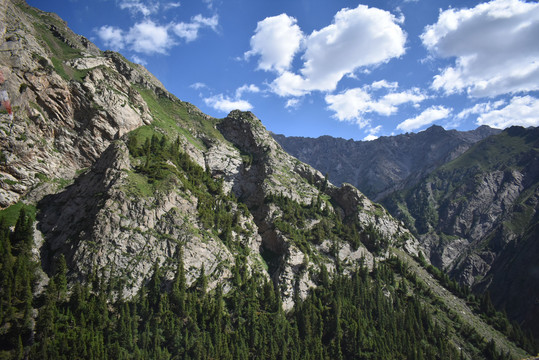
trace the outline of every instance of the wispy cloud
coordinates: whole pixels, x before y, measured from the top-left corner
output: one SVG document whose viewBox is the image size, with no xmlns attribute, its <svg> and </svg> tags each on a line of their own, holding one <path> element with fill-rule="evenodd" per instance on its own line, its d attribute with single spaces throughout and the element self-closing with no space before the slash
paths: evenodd
<svg viewBox="0 0 539 360">
<path fill-rule="evenodd" d="M 452 111 L 452 108 L 447 108 L 443 106 L 432 106 L 424 111 L 416 117 L 407 119 L 399 124 L 397 125 L 397 129 L 404 131 L 410 131 L 418 129 L 431 124 L 436 121 L 444 119 L 448 117 Z"/>
<path fill-rule="evenodd" d="M 148 16 L 152 14 L 152 13 L 156 13 L 159 7 L 159 3 L 146 4 L 141 1 L 137 0 L 123 0 L 119 2 L 119 7 L 122 9 L 126 9 L 130 11 L 134 15 L 141 14 L 144 16 Z"/>
</svg>

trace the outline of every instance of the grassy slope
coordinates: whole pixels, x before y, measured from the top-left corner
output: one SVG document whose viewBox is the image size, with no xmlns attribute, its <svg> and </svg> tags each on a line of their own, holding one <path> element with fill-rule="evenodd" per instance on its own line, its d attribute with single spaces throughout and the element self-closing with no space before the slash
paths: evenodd
<svg viewBox="0 0 539 360">
<path fill-rule="evenodd" d="M 498 331 L 494 329 L 479 316 L 473 312 L 464 300 L 454 295 L 444 287 L 430 274 L 415 261 L 410 255 L 399 249 L 393 249 L 393 253 L 408 265 L 409 270 L 413 273 L 431 289 L 438 302 L 442 302 L 449 311 L 446 313 L 440 313 L 434 316 L 442 317 L 449 315 L 457 318 L 457 323 L 466 324 L 476 330 L 478 334 L 487 341 L 493 339 L 498 349 L 505 353 L 508 352 L 515 358 L 522 359 L 529 356 L 526 352 L 517 346 Z M 456 342 L 458 346 L 464 346 L 461 339 L 453 335 L 452 340 Z"/>
</svg>

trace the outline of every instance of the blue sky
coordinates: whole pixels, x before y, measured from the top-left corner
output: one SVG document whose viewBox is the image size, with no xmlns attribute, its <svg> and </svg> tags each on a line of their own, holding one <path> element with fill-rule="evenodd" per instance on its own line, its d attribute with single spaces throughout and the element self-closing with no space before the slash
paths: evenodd
<svg viewBox="0 0 539 360">
<path fill-rule="evenodd" d="M 206 113 L 219 118 L 236 108 L 253 111 L 270 131 L 287 135 L 315 137 L 325 135 L 361 140 L 422 130 L 435 123 L 449 129 L 469 130 L 484 124 L 499 128 L 515 125 L 539 126 L 539 8 L 538 2 L 515 0 L 474 1 L 390 0 L 375 1 L 323 0 L 92 0 L 28 0 L 29 5 L 56 13 L 66 21 L 72 30 L 90 39 L 103 50 L 116 50 L 132 61 L 143 64 L 176 96 L 197 106 Z"/>
</svg>

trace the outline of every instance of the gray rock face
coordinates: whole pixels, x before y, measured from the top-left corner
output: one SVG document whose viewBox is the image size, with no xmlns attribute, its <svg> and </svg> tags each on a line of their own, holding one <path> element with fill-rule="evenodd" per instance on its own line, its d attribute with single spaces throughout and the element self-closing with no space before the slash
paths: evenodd
<svg viewBox="0 0 539 360">
<path fill-rule="evenodd" d="M 49 255 L 42 258 L 46 261 L 59 253 L 64 253 L 70 266 L 72 279 L 85 280 L 93 271 L 103 272 L 108 276 L 114 276 L 124 281 L 125 289 L 124 296 L 130 296 L 136 293 L 142 283 L 151 273 L 152 266 L 156 262 L 165 269 L 165 276 L 172 280 L 179 249 L 181 245 L 187 281 L 190 285 L 199 276 L 202 266 L 208 276 L 210 289 L 231 276 L 230 268 L 234 265 L 234 255 L 217 237 L 200 226 L 197 217 L 197 198 L 188 192 L 180 192 L 176 189 L 156 193 L 149 197 L 133 196 L 129 190 L 130 177 L 134 176 L 127 149 L 122 142 L 116 142 L 109 147 L 90 171 L 78 178 L 76 182 L 61 193 L 47 196 L 41 200 L 38 228 L 47 240 L 43 252 Z M 247 229 L 255 227 L 251 218 L 242 218 L 239 222 L 249 236 L 242 234 L 233 234 L 234 241 L 244 242 L 253 252 L 248 262 L 253 267 L 262 267 L 257 254 L 261 238 Z"/>
<path fill-rule="evenodd" d="M 302 161 L 306 162 L 320 171 L 328 174 L 331 181 L 336 184 L 349 183 L 355 186 L 372 200 L 379 201 L 393 192 L 416 184 L 419 180 L 439 166 L 455 158 L 466 151 L 473 143 L 500 131 L 484 126 L 470 132 L 447 131 L 438 126 L 433 126 L 423 132 L 387 137 L 381 137 L 373 141 L 356 141 L 324 136 L 318 138 L 286 137 L 282 135 L 273 135 L 285 150 Z"/>
<path fill-rule="evenodd" d="M 360 224 L 365 227 L 372 225 L 382 234 L 391 239 L 403 239 L 413 251 L 417 246 L 415 238 L 397 221 L 390 216 L 380 205 L 374 204 L 351 185 L 345 185 L 340 189 L 328 183 L 326 190 L 321 190 L 325 180 L 321 173 L 287 154 L 282 149 L 253 114 L 234 111 L 217 126 L 225 138 L 239 149 L 246 160 L 240 165 L 236 160 L 224 178 L 232 179 L 231 188 L 235 195 L 250 207 L 262 239 L 262 246 L 279 256 L 280 260 L 276 271 L 271 275 L 283 290 L 282 295 L 284 309 L 290 309 L 293 305 L 294 289 L 298 290 L 301 298 L 305 297 L 309 288 L 315 286 L 310 276 L 319 271 L 320 264 L 313 261 L 312 257 L 320 257 L 328 269 L 335 269 L 335 260 L 329 249 L 328 241 L 322 241 L 321 245 L 313 248 L 314 254 L 309 255 L 301 251 L 293 241 L 275 227 L 274 223 L 282 215 L 282 210 L 272 204 L 265 204 L 265 198 L 271 194 L 284 196 L 298 203 L 308 205 L 313 204 L 319 196 L 327 195 L 335 201 L 336 207 L 326 204 L 333 211 L 342 212 L 344 216 L 358 219 Z M 372 267 L 373 255 L 363 246 L 353 251 L 348 244 L 343 243 L 338 246 L 336 254 L 346 271 L 354 268 L 361 260 Z M 219 173 L 223 170 L 218 165 Z M 222 162 L 229 164 L 229 160 Z"/>
<path fill-rule="evenodd" d="M 7 1 L 2 3 L 2 35 L 0 39 L 0 63 L 6 79 L 6 87 L 15 110 L 13 123 L 6 114 L 0 116 L 0 148 L 7 161 L 0 165 L 0 208 L 6 207 L 16 202 L 46 179 L 50 180 L 67 181 L 72 180 L 77 171 L 88 167 L 95 162 L 113 140 L 138 127 L 152 121 L 147 105 L 132 87 L 132 78 L 156 88 L 161 84 L 138 68 L 122 73 L 114 70 L 119 67 L 129 68 L 125 60 L 113 53 L 103 53 L 86 39 L 71 32 L 63 21 L 53 14 L 43 13 L 42 18 L 45 23 L 33 25 L 36 21 L 27 10 L 28 6 L 23 2 L 15 3 Z M 50 38 L 50 42 L 69 46 L 72 52 L 71 59 L 62 61 L 41 38 Z M 80 77 L 78 81 L 73 81 L 70 77 Z M 76 53 L 80 57 L 72 58 Z"/>
<path fill-rule="evenodd" d="M 532 239 L 537 239 L 536 224 L 539 218 L 538 206 L 539 190 L 539 129 L 513 127 L 480 142 L 456 160 L 438 169 L 414 187 L 388 198 L 384 203 L 391 212 L 402 219 L 410 229 L 414 229 L 421 245 L 422 250 L 434 265 L 444 269 L 459 282 L 479 291 L 489 291 L 495 304 L 506 309 L 510 316 L 519 321 L 527 321 L 529 326 L 539 320 L 533 304 L 516 294 L 526 293 L 535 298 L 539 297 L 539 292 L 524 287 L 532 283 L 539 284 L 539 278 L 535 269 L 536 260 L 531 261 L 532 254 L 539 256 Z M 508 279 L 506 273 L 511 273 L 514 278 Z"/>
</svg>

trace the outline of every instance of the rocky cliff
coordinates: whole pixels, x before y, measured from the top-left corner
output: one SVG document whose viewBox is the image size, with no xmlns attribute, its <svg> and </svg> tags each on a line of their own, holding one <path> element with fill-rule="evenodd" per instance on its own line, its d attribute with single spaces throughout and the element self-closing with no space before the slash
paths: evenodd
<svg viewBox="0 0 539 360">
<path fill-rule="evenodd" d="M 6 79 L 5 87 L 10 95 L 14 111 L 13 122 L 5 115 L 1 115 L 0 124 L 2 140 L 1 147 L 3 163 L 0 172 L 0 207 L 6 207 L 16 202 L 31 191 L 44 191 L 42 184 L 51 180 L 59 182 L 69 181 L 75 177 L 77 172 L 88 167 L 97 160 L 113 140 L 152 120 L 147 106 L 133 86 L 138 83 L 155 88 L 162 88 L 159 82 L 141 67 L 131 64 L 117 54 L 101 51 L 84 37 L 74 34 L 60 18 L 53 14 L 45 13 L 29 7 L 22 1 L 3 1 L 0 34 L 0 63 Z"/>
<path fill-rule="evenodd" d="M 180 246 L 183 253 L 188 283 L 192 283 L 203 270 L 209 278 L 209 289 L 232 276 L 230 270 L 240 252 L 251 270 L 264 273 L 281 288 L 284 308 L 291 309 L 295 292 L 305 296 L 321 266 L 350 272 L 361 261 L 371 265 L 375 256 L 384 258 L 390 245 L 406 245 L 411 252 L 415 251 L 414 237 L 381 207 L 372 203 L 351 185 L 338 188 L 327 182 L 319 172 L 289 155 L 279 146 L 253 114 L 234 111 L 223 119 L 213 119 L 167 92 L 159 82 L 142 67 L 131 63 L 117 53 L 100 51 L 86 39 L 73 33 L 58 16 L 29 7 L 22 1 L 5 1 L 0 59 L 15 110 L 13 123 L 6 114 L 1 116 L 0 206 L 5 207 L 21 201 L 37 208 L 36 236 L 43 270 L 51 273 L 57 258 L 63 254 L 67 261 L 70 281 L 83 281 L 95 273 L 120 279 L 127 297 L 137 292 L 155 263 L 165 268 L 165 277 L 172 278 Z M 374 235 L 383 237 L 381 244 Z"/>
<path fill-rule="evenodd" d="M 537 333 L 538 311 L 536 300 L 539 296 L 537 289 L 539 282 L 536 259 L 539 255 L 537 247 L 537 226 L 539 219 L 539 129 L 513 127 L 479 142 L 457 159 L 439 168 L 415 186 L 405 191 L 396 193 L 383 202 L 394 215 L 401 218 L 418 237 L 424 252 L 433 264 L 444 269 L 456 279 L 480 292 L 489 291 L 496 306 L 506 310 L 511 317 L 532 327 Z"/>
<path fill-rule="evenodd" d="M 446 131 L 442 127 L 434 125 L 424 131 L 388 137 L 381 137 L 372 141 L 358 141 L 323 136 L 318 138 L 288 137 L 281 135 L 274 135 L 275 139 L 281 144 L 286 151 L 314 167 L 323 173 L 329 175 L 330 180 L 336 184 L 349 183 L 355 186 L 373 200 L 379 201 L 393 192 L 416 184 L 423 177 L 438 167 L 462 154 L 474 143 L 500 131 L 484 126 L 472 131 L 462 132 L 454 130 Z"/>
</svg>

